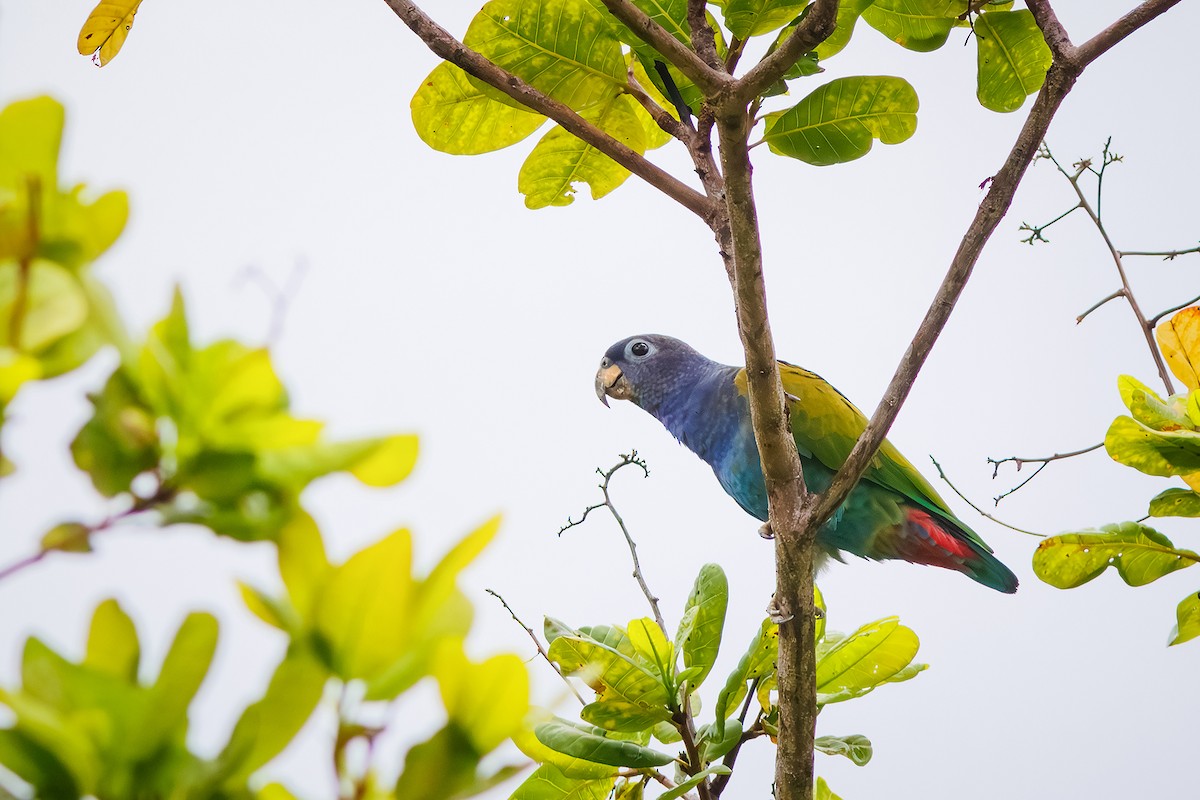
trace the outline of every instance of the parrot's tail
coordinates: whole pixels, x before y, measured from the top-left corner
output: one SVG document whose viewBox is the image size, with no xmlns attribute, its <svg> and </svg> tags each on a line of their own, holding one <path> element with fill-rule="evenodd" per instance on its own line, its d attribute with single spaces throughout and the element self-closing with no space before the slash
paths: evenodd
<svg viewBox="0 0 1200 800">
<path fill-rule="evenodd" d="M 1018 578 L 982 544 L 948 520 L 934 515 L 923 509 L 906 508 L 906 535 L 901 537 L 903 552 L 900 557 L 911 562 L 946 568 L 961 572 L 984 585 L 1003 593 L 1014 593 L 1018 586 Z"/>
</svg>

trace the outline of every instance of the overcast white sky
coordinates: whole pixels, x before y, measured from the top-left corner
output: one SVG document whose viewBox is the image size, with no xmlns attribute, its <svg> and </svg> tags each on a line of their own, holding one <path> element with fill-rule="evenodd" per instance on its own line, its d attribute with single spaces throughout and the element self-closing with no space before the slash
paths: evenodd
<svg viewBox="0 0 1200 800">
<path fill-rule="evenodd" d="M 252 267 L 282 283 L 304 269 L 274 353 L 299 413 L 329 419 L 342 436 L 406 429 L 421 433 L 423 453 L 415 477 L 392 491 L 368 491 L 350 479 L 330 478 L 308 494 L 334 556 L 343 557 L 400 524 L 413 527 L 424 564 L 493 512 L 506 514 L 500 541 L 463 581 L 477 608 L 476 652 L 531 652 L 527 638 L 482 590 L 491 586 L 534 624 L 544 612 L 577 624 L 623 621 L 646 614 L 616 529 L 601 519 L 556 539 L 560 524 L 596 499 L 594 470 L 635 446 L 651 463 L 650 481 L 624 473 L 615 494 L 639 543 L 647 578 L 674 622 L 699 565 L 718 560 L 730 576 L 729 644 L 716 673 L 732 668 L 761 617 L 772 583 L 772 551 L 703 465 L 632 405 L 603 409 L 591 390 L 596 362 L 610 343 L 634 332 L 667 332 L 730 364 L 741 359 L 727 283 L 708 232 L 687 213 L 634 180 L 601 202 L 530 213 L 516 190 L 516 171 L 534 139 L 498 154 L 463 159 L 429 151 L 414 135 L 407 104 L 435 60 L 382 3 L 184 2 L 146 2 L 124 52 L 101 71 L 73 49 L 91 0 L 0 1 L 0 102 L 50 92 L 68 106 L 62 180 L 130 190 L 133 214 L 125 235 L 98 268 L 139 331 L 166 311 L 172 284 L 182 282 L 200 338 L 232 335 L 260 342 L 269 330 L 270 302 L 244 275 Z M 1200 583 L 1195 570 L 1134 591 L 1111 574 L 1070 593 L 1039 584 L 1028 566 L 1036 541 L 982 520 L 954 497 L 952 504 L 1022 578 L 1021 592 L 1005 597 L 948 572 L 899 564 L 837 564 L 821 577 L 834 630 L 895 614 L 918 632 L 929 671 L 914 681 L 823 712 L 821 733 L 869 735 L 877 753 L 867 768 L 822 756 L 817 769 L 846 800 L 919 795 L 929 798 L 1196 797 L 1184 757 L 1195 734 L 1200 644 L 1165 648 L 1176 602 Z M 825 75 L 899 74 L 915 85 L 922 103 L 916 136 L 849 165 L 818 169 L 755 150 L 772 317 L 780 356 L 817 370 L 869 411 L 886 384 L 982 195 L 977 186 L 1000 166 L 1024 115 L 984 112 L 974 100 L 974 48 L 959 33 L 937 54 L 910 54 L 863 26 Z M 1048 220 L 1072 204 L 1070 188 L 1044 163 L 1030 174 L 898 420 L 891 439 L 919 466 L 933 453 L 968 494 L 983 504 L 1016 481 L 1009 469 L 993 484 L 986 456 L 1041 455 L 1096 443 L 1120 411 L 1114 378 L 1125 371 L 1153 385 L 1155 373 L 1128 309 L 1114 302 L 1077 327 L 1073 317 L 1118 286 L 1102 243 L 1081 217 L 1060 224 L 1037 249 L 1019 243 L 1019 222 Z M 94 604 L 117 595 L 136 619 L 154 668 L 186 609 L 211 609 L 223 623 L 217 665 L 192 713 L 194 747 L 211 751 L 224 740 L 235 712 L 260 691 L 285 642 L 243 610 L 232 579 L 272 580 L 273 548 L 229 544 L 200 531 L 133 529 L 106 534 L 92 557 L 56 557 L 0 586 L 0 681 L 15 681 L 20 644 L 31 631 L 77 655 Z M 1051 129 L 1050 144 L 1068 161 L 1096 152 L 1108 135 L 1128 160 L 1112 172 L 1104 210 L 1117 245 L 1128 249 L 1190 247 L 1200 236 L 1193 33 L 1200 25 L 1196 4 L 1182 4 L 1088 69 Z M 99 386 L 113 362 L 106 356 L 71 378 L 24 391 L 3 434 L 21 473 L 0 485 L 0 563 L 26 555 L 53 522 L 105 513 L 86 480 L 71 467 L 66 445 L 88 413 L 82 392 Z M 1095 454 L 1051 468 L 998 509 L 1012 522 L 1049 533 L 1138 517 L 1162 485 Z M 1200 293 L 1200 260 L 1132 262 L 1134 287 L 1150 313 Z M 332 796 L 316 730 L 276 765 L 309 798 Z M 1132 0 L 1059 3 L 1061 20 L 1078 43 L 1134 4 Z M 748 747 L 727 796 L 736 800 L 769 796 L 769 747 Z M 459 35 L 478 6 L 438 0 L 426 8 Z M 1195 523 L 1169 520 L 1160 526 L 1184 546 L 1197 547 Z M 561 695 L 549 668 L 533 663 L 539 698 Z M 431 730 L 438 722 L 418 700 L 403 725 Z M 660 151 L 654 160 L 688 177 L 681 156 Z"/>
</svg>

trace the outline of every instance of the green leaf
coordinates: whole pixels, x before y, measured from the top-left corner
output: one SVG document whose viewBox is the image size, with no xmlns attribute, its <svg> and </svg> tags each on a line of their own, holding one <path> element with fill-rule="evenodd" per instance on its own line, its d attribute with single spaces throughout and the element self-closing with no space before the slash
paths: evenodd
<svg viewBox="0 0 1200 800">
<path fill-rule="evenodd" d="M 535 728 L 534 734 L 542 744 L 561 753 L 596 763 L 639 769 L 666 765 L 674 761 L 673 757 L 630 742 L 611 739 L 568 721 L 557 718 L 553 721 L 542 723 Z"/>
<path fill-rule="evenodd" d="M 613 767 L 565 755 L 542 744 L 534 734 L 533 729 L 542 722 L 554 719 L 553 715 L 541 709 L 533 708 L 528 716 L 526 725 L 512 736 L 512 741 L 521 752 L 538 764 L 548 764 L 553 766 L 566 777 L 593 780 L 604 778 L 611 778 L 616 775 L 617 770 Z"/>
<path fill-rule="evenodd" d="M 610 732 L 633 733 L 643 731 L 671 718 L 671 711 L 664 706 L 647 707 L 643 705 L 619 700 L 596 701 L 587 705 L 580 712 L 581 718 L 591 724 Z"/>
<path fill-rule="evenodd" d="M 807 4 L 807 0 L 727 0 L 723 10 L 726 27 L 736 37 L 744 39 L 774 31 L 794 20 Z"/>
<path fill-rule="evenodd" d="M 839 796 L 832 792 L 828 785 L 823 777 L 816 778 L 816 784 L 814 792 L 814 800 L 842 800 Z"/>
<path fill-rule="evenodd" d="M 412 546 L 409 531 L 401 529 L 359 552 L 333 571 L 315 603 L 315 628 L 330 652 L 334 671 L 346 681 L 357 678 L 370 680 L 402 656 L 409 637 L 409 622 L 416 588 L 412 576 Z"/>
<path fill-rule="evenodd" d="M 713 764 L 705 769 L 689 777 L 677 784 L 674 788 L 658 796 L 658 800 L 676 800 L 710 777 L 718 775 L 730 775 L 732 770 L 723 764 Z"/>
<path fill-rule="evenodd" d="M 818 737 L 814 742 L 814 747 L 822 752 L 832 755 L 841 755 L 845 756 L 858 766 L 863 766 L 869 762 L 873 754 L 873 748 L 869 739 L 863 735 L 856 734 L 844 737 L 826 736 Z"/>
<path fill-rule="evenodd" d="M 82 288 L 68 270 L 50 261 L 36 260 L 31 263 L 26 278 L 22 279 L 19 265 L 14 261 L 0 262 L 0 347 L 13 347 L 35 355 L 47 349 L 58 341 L 80 329 L 87 320 L 89 307 Z M 13 316 L 18 307 L 22 311 L 19 343 L 10 338 Z"/>
<path fill-rule="evenodd" d="M 84 553 L 92 551 L 90 540 L 92 529 L 88 526 L 78 522 L 66 522 L 57 525 L 44 534 L 40 542 L 41 551 L 51 551 Z"/>
<path fill-rule="evenodd" d="M 481 756 L 490 752 L 520 729 L 529 708 L 529 678 L 524 663 L 519 657 L 509 654 L 496 655 L 479 663 L 471 663 L 462 652 L 461 643 L 447 644 L 440 649 L 433 665 L 449 719 L 462 731 L 475 752 Z"/>
<path fill-rule="evenodd" d="M 480 154 L 505 148 L 526 138 L 545 122 L 545 117 L 493 99 L 484 93 L 459 67 L 448 62 L 441 62 L 428 76 L 411 99 L 410 108 L 415 129 L 422 140 L 433 149 L 456 155 Z"/>
<path fill-rule="evenodd" d="M 1163 491 L 1150 501 L 1149 514 L 1154 517 L 1200 517 L 1200 494 L 1190 489 L 1172 488 Z"/>
<path fill-rule="evenodd" d="M 719 694 L 715 710 L 715 728 L 718 736 L 723 736 L 727 718 L 731 716 L 732 711 L 746 695 L 748 682 L 758 678 L 763 678 L 773 673 L 778 655 L 778 625 L 769 619 L 764 619 L 757 633 L 737 666 L 729 675 L 723 688 Z"/>
<path fill-rule="evenodd" d="M 651 667 L 669 692 L 673 692 L 676 661 L 675 649 L 655 620 L 648 618 L 640 618 L 629 623 L 626 632 L 635 653 L 643 663 Z"/>
<path fill-rule="evenodd" d="M 850 41 L 858 19 L 868 7 L 872 5 L 873 0 L 840 0 L 836 20 L 836 27 L 832 35 L 816 47 L 816 53 L 819 59 L 823 61 L 839 53 Z"/>
<path fill-rule="evenodd" d="M 1178 604 L 1176 613 L 1177 617 L 1177 623 L 1173 630 L 1169 645 L 1176 645 L 1193 639 L 1200 635 L 1200 593 L 1192 593 L 1187 596 Z"/>
<path fill-rule="evenodd" d="M 471 796 L 477 781 L 476 775 L 481 754 L 473 748 L 468 733 L 452 721 L 436 733 L 428 740 L 411 748 L 406 755 L 404 766 L 395 786 L 395 797 L 407 800 L 441 800 Z"/>
<path fill-rule="evenodd" d="M 302 511 L 292 518 L 281 530 L 277 542 L 279 571 L 292 605 L 303 620 L 311 621 L 313 613 L 313 604 L 317 595 L 332 572 L 318 527 L 310 515 Z"/>
<path fill-rule="evenodd" d="M 978 43 L 978 71 L 977 96 L 980 103 L 990 110 L 1003 113 L 1019 110 L 1028 95 L 1036 93 L 1041 87 L 1052 60 L 1052 55 L 1030 11 L 1024 9 L 1019 11 L 997 11 L 979 15 L 974 24 L 975 37 Z"/>
<path fill-rule="evenodd" d="M 1168 538 L 1154 529 L 1134 522 L 1104 525 L 1100 530 L 1056 535 L 1043 540 L 1034 553 L 1033 566 L 1035 573 L 1043 581 L 1060 589 L 1075 588 L 1095 578 L 1111 565 L 1129 586 L 1142 586 L 1176 570 L 1190 566 L 1200 560 L 1200 556 L 1189 550 L 1175 549 Z"/>
<path fill-rule="evenodd" d="M 28 176 L 33 176 L 44 190 L 56 190 L 58 185 L 57 164 L 65 118 L 64 108 L 59 102 L 46 95 L 11 103 L 0 112 L 0 179 L 0 187 L 14 190 L 24 185 Z M 0 257 L 12 257 L 18 251 L 10 247 L 0 247 Z"/>
<path fill-rule="evenodd" d="M 510 795 L 510 800 L 604 800 L 612 790 L 616 778 L 590 779 L 571 778 L 565 775 L 552 765 L 543 763 Z"/>
<path fill-rule="evenodd" d="M 300 488 L 317 478 L 339 471 L 348 471 L 368 486 L 387 487 L 400 482 L 411 473 L 417 457 L 418 441 L 415 435 L 397 435 L 341 442 L 320 442 L 259 452 L 256 473 L 273 483 Z"/>
<path fill-rule="evenodd" d="M 131 683 L 137 683 L 140 658 L 140 646 L 134 623 L 115 599 L 108 599 L 98 605 L 93 615 L 88 638 L 85 658 L 83 663 L 87 666 Z"/>
<path fill-rule="evenodd" d="M 919 52 L 930 52 L 944 45 L 959 16 L 967 10 L 966 0 L 876 0 L 873 4 L 862 12 L 862 18 L 871 26 L 904 48 Z"/>
<path fill-rule="evenodd" d="M 543 136 L 523 164 L 518 175 L 518 189 L 525 197 L 526 206 L 531 209 L 569 205 L 574 201 L 575 183 L 586 183 L 590 188 L 592 198 L 598 200 L 621 185 L 629 177 L 630 171 L 558 125 Z M 602 103 L 581 112 L 582 116 L 640 155 L 647 150 L 646 132 L 640 116 L 641 108 L 633 98 L 626 94 L 613 94 Z"/>
<path fill-rule="evenodd" d="M 464 44 L 541 91 L 578 111 L 609 100 L 616 89 L 624 85 L 625 66 L 620 43 L 606 13 L 587 0 L 490 0 L 474 17 L 463 39 Z M 473 81 L 485 94 L 502 102 L 513 103 L 510 98 L 489 86 Z"/>
<path fill-rule="evenodd" d="M 886 144 L 900 143 L 911 137 L 916 130 L 918 102 L 915 90 L 901 78 L 876 76 L 837 79 L 819 88 L 788 110 L 767 115 L 765 139 L 772 152 L 799 159 L 813 165 L 824 166 L 850 161 L 868 154 L 875 138 Z"/>
<path fill-rule="evenodd" d="M 669 694 L 661 679 L 613 648 L 580 636 L 564 635 L 554 640 L 548 651 L 549 658 L 560 666 L 564 674 L 582 673 L 581 677 L 595 690 L 601 701 L 619 701 L 648 709 L 668 705 Z"/>
<path fill-rule="evenodd" d="M 0 764 L 31 786 L 36 791 L 34 796 L 45 798 L 76 798 L 82 794 L 69 769 L 48 749 L 16 728 L 0 729 Z"/>
<path fill-rule="evenodd" d="M 688 681 L 693 690 L 701 685 L 711 670 L 719 651 L 728 603 L 728 580 L 719 565 L 710 563 L 702 567 L 695 581 L 684 610 L 684 618 L 693 613 L 693 619 L 686 631 L 682 623 L 675 641 L 683 652 L 685 667 L 700 670 Z"/>
<path fill-rule="evenodd" d="M 1148 387 L 1130 376 L 1124 375 L 1118 377 L 1118 388 L 1123 401 L 1129 409 L 1135 420 L 1157 431 L 1170 431 L 1190 429 L 1194 427 L 1187 412 L 1187 399 L 1181 396 L 1175 396 L 1166 401 Z"/>
<path fill-rule="evenodd" d="M 728 718 L 722 727 L 723 731 L 716 726 L 706 726 L 702 728 L 698 736 L 700 742 L 702 757 L 705 762 L 711 762 L 722 757 L 732 749 L 740 740 L 743 733 L 743 729 L 741 721 L 735 717 Z"/>
<path fill-rule="evenodd" d="M 251 774 L 270 761 L 290 744 L 310 717 L 322 696 L 327 677 L 326 670 L 304 651 L 291 651 L 277 667 L 262 698 L 245 709 L 235 726 L 227 743 L 217 760 L 222 770 L 228 771 L 223 784 L 231 788 L 244 783 Z"/>
<path fill-rule="evenodd" d="M 1156 431 L 1126 415 L 1115 419 L 1106 433 L 1104 444 L 1107 452 L 1117 462 L 1151 475 L 1164 476 L 1189 475 L 1200 471 L 1200 432 L 1188 430 L 1172 431 Z"/>
<path fill-rule="evenodd" d="M 218 624 L 215 617 L 208 613 L 196 612 L 188 615 L 182 623 L 166 656 L 157 679 L 149 691 L 151 712 L 147 717 L 140 731 L 136 732 L 129 745 L 131 752 L 143 756 L 149 755 L 171 737 L 186 729 L 188 708 L 206 676 L 216 650 L 218 634 Z"/>
<path fill-rule="evenodd" d="M 817 660 L 816 679 L 819 702 L 825 704 L 854 698 L 868 693 L 912 663 L 919 647 L 919 640 L 912 630 L 900 624 L 897 618 L 890 617 L 863 626 L 857 631 L 839 642 Z"/>
</svg>

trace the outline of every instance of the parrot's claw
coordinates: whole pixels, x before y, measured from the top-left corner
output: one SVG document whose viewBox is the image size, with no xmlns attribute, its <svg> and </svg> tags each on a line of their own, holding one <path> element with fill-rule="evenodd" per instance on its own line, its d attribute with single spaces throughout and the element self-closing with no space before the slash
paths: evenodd
<svg viewBox="0 0 1200 800">
<path fill-rule="evenodd" d="M 766 609 L 769 619 L 774 623 L 778 625 L 788 622 L 794 618 L 794 615 L 783 613 L 776 603 L 775 596 L 773 595 Z"/>
<path fill-rule="evenodd" d="M 770 522 L 766 522 L 758 530 L 759 535 L 764 539 L 773 540 L 775 536 L 772 528 Z"/>
</svg>

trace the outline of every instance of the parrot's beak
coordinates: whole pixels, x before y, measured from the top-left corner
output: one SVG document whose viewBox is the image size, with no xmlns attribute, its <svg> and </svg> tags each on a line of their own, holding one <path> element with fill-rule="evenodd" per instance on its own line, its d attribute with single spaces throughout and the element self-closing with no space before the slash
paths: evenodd
<svg viewBox="0 0 1200 800">
<path fill-rule="evenodd" d="M 608 396 L 617 399 L 627 399 L 630 395 L 630 387 L 620 368 L 605 358 L 602 362 L 595 378 L 595 389 L 597 396 L 604 405 L 608 406 Z"/>
</svg>

